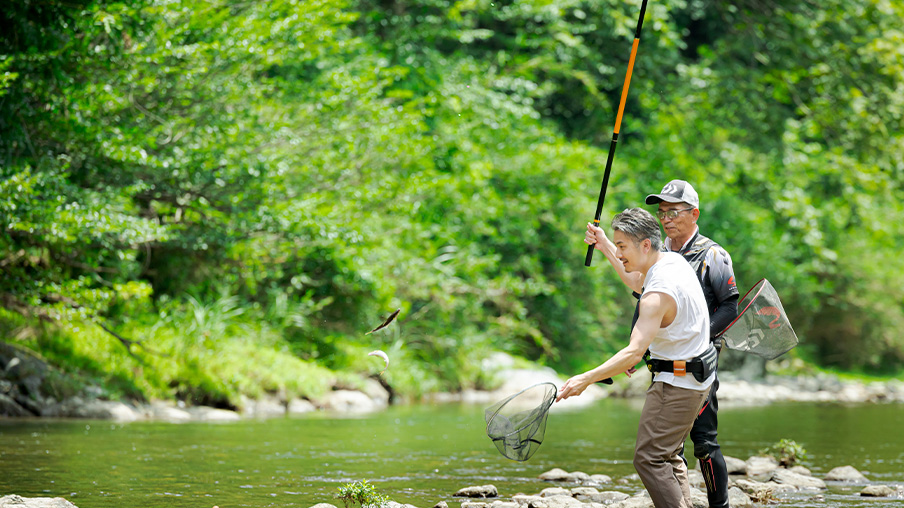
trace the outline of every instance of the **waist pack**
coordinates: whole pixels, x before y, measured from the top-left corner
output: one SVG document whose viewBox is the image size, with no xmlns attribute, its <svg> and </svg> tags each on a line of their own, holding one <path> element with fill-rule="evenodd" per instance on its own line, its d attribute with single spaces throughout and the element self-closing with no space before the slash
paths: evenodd
<svg viewBox="0 0 904 508">
<path fill-rule="evenodd" d="M 703 382 L 717 369 L 718 352 L 715 346 L 710 344 L 709 348 L 702 354 L 689 361 L 678 360 L 680 361 L 652 359 L 646 360 L 647 367 L 652 373 L 663 372 L 670 372 L 677 376 L 683 376 L 690 372 L 698 382 Z"/>
</svg>

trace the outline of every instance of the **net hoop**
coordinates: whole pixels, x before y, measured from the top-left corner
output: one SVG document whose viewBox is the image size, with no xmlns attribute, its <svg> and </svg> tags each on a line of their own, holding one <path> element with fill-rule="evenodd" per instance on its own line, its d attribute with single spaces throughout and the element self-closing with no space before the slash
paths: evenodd
<svg viewBox="0 0 904 508">
<path fill-rule="evenodd" d="M 740 302 L 744 302 L 752 291 L 756 290 L 756 294 L 748 300 L 746 305 L 743 310 L 739 311 L 735 319 L 724 329 L 716 335 L 716 339 L 722 337 L 735 323 L 739 321 L 746 312 L 750 308 L 765 286 L 766 279 L 762 277 L 740 300 Z"/>
<path fill-rule="evenodd" d="M 793 349 L 800 341 L 786 315 L 779 296 L 767 279 L 763 278 L 758 281 L 744 296 L 739 305 L 740 311 L 737 316 L 725 329 L 714 337 L 718 340 L 722 340 L 729 349 L 754 354 L 770 361 Z"/>
<path fill-rule="evenodd" d="M 558 389 L 555 384 L 548 382 L 543 382 L 528 387 L 508 397 L 498 404 L 498 408 L 493 413 L 491 417 L 487 419 L 486 430 L 487 435 L 494 441 L 506 439 L 521 432 L 535 424 L 536 420 L 543 417 L 548 411 L 556 397 L 552 397 L 544 401 L 537 409 L 543 408 L 538 413 L 538 417 L 527 421 L 520 427 L 503 435 L 495 435 L 490 430 L 490 426 L 502 409 L 515 398 L 528 391 L 544 385 L 549 385 L 558 394 Z"/>
</svg>

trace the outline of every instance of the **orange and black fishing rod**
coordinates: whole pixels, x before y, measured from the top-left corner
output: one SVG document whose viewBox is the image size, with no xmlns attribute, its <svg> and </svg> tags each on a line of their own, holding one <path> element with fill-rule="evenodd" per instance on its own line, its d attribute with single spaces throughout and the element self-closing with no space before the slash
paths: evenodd
<svg viewBox="0 0 904 508">
<path fill-rule="evenodd" d="M 615 152 L 620 128 L 636 55 L 640 39 L 641 31 L 647 3 L 647 0 L 643 0 L 637 24 L 629 60 L 627 71 L 619 105 L 612 140 L 610 146 L 600 193 L 595 214 L 594 225 L 599 227 L 601 216 Z M 585 266 L 591 266 L 595 243 L 588 246 L 585 262 Z"/>
</svg>

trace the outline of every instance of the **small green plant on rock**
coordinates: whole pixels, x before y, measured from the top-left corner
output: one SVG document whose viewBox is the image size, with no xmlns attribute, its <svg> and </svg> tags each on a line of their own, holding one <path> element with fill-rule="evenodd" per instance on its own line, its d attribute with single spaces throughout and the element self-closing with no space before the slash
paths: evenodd
<svg viewBox="0 0 904 508">
<path fill-rule="evenodd" d="M 777 443 L 760 451 L 761 454 L 774 457 L 782 467 L 791 467 L 802 461 L 806 456 L 806 450 L 800 445 L 792 440 L 782 439 Z"/>
<path fill-rule="evenodd" d="M 373 485 L 368 483 L 367 480 L 362 480 L 339 487 L 336 497 L 342 501 L 346 508 L 350 508 L 354 507 L 356 503 L 361 508 L 377 508 L 382 507 L 389 502 L 389 498 L 379 493 Z"/>
</svg>

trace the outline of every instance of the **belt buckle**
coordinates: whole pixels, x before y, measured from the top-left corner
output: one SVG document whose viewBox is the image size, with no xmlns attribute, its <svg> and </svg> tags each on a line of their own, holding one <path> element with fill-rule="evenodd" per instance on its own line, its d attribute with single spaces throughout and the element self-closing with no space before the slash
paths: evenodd
<svg viewBox="0 0 904 508">
<path fill-rule="evenodd" d="M 673 374 L 676 376 L 686 376 L 686 361 L 673 361 Z"/>
</svg>

